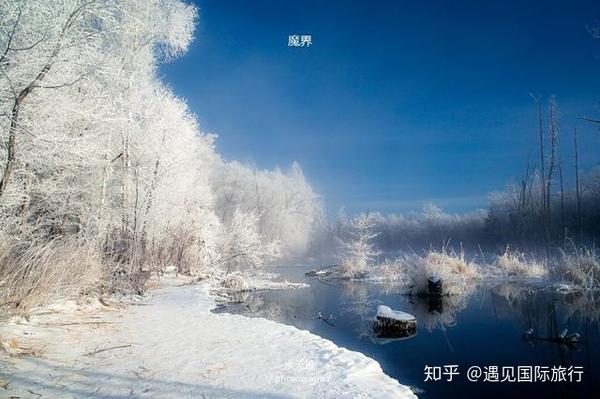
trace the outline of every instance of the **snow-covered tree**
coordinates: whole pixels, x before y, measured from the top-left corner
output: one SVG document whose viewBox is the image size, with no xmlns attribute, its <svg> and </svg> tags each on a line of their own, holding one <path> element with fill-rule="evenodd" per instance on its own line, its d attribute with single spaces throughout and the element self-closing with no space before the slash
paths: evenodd
<svg viewBox="0 0 600 399">
<path fill-rule="evenodd" d="M 339 238 L 339 253 L 341 264 L 341 268 L 344 275 L 351 277 L 358 277 L 363 276 L 367 271 L 370 262 L 380 255 L 381 251 L 375 247 L 373 240 L 380 234 L 374 231 L 375 223 L 373 215 L 368 213 L 360 213 L 352 219 L 350 225 L 351 227 L 347 238 Z"/>
<path fill-rule="evenodd" d="M 225 223 L 229 223 L 236 210 L 257 215 L 258 231 L 263 238 L 268 241 L 279 241 L 282 248 L 282 255 L 290 257 L 304 253 L 308 247 L 317 223 L 322 214 L 321 206 L 318 198 L 306 180 L 298 163 L 293 163 L 289 171 L 283 172 L 278 169 L 272 171 L 266 170 L 258 170 L 254 167 L 232 162 L 222 164 L 216 168 L 213 176 L 216 198 L 216 212 Z"/>
<path fill-rule="evenodd" d="M 305 251 L 321 211 L 319 201 L 296 163 L 287 171 L 263 171 L 233 162 L 224 162 L 215 151 L 215 135 L 203 133 L 186 103 L 160 82 L 157 65 L 184 54 L 192 39 L 197 11 L 194 6 L 180 0 L 0 0 L 0 197 L 0 251 L 29 259 L 45 252 L 35 248 L 71 248 L 82 243 L 94 261 L 82 259 L 82 267 L 102 267 L 95 276 L 118 267 L 137 274 L 142 269 L 160 269 L 173 264 L 182 272 L 193 272 L 208 267 L 245 267 L 262 265 L 282 255 L 296 255 Z M 25 278 L 12 272 L 10 254 L 0 266 L 0 281 Z"/>
<path fill-rule="evenodd" d="M 259 217 L 256 212 L 246 212 L 236 209 L 233 214 L 231 220 L 227 226 L 225 235 L 219 253 L 220 256 L 217 261 L 227 266 L 228 271 L 233 267 L 247 265 L 254 267 L 259 267 L 270 261 L 280 257 L 280 245 L 279 241 L 271 241 L 262 236 L 258 231 Z"/>
</svg>

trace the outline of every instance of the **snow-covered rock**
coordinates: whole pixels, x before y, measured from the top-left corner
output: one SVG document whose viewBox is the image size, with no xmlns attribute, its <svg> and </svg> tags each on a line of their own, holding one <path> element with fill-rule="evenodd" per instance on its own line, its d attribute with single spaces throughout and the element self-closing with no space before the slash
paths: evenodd
<svg viewBox="0 0 600 399">
<path fill-rule="evenodd" d="M 379 305 L 377 308 L 377 316 L 383 318 L 391 319 L 399 321 L 407 322 L 414 321 L 416 322 L 416 317 L 411 314 L 397 310 L 393 310 L 389 307 L 384 305 Z"/>
<path fill-rule="evenodd" d="M 417 325 L 416 318 L 412 315 L 405 312 L 394 310 L 384 305 L 378 305 L 377 312 L 373 323 L 373 327 L 377 337 L 386 339 L 395 338 L 404 338 L 412 336 L 416 334 Z"/>
</svg>

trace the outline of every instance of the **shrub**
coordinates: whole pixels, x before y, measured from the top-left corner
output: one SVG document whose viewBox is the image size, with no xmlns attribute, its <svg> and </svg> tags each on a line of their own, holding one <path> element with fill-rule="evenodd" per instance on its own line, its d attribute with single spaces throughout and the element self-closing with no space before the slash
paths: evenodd
<svg viewBox="0 0 600 399">
<path fill-rule="evenodd" d="M 575 248 L 572 252 L 568 253 L 563 251 L 561 264 L 564 269 L 564 277 L 582 289 L 595 289 L 600 288 L 600 260 L 596 249 L 579 248 Z"/>
<path fill-rule="evenodd" d="M 222 280 L 221 284 L 223 287 L 233 291 L 244 291 L 248 289 L 248 285 L 246 280 L 241 273 L 233 272 L 235 273 L 230 273 Z"/>
<path fill-rule="evenodd" d="M 434 280 L 438 280 L 442 282 L 442 291 L 444 295 L 458 295 L 471 291 L 471 280 L 480 276 L 478 266 L 472 262 L 467 261 L 464 256 L 464 252 L 457 253 L 444 247 L 441 251 L 430 249 L 424 257 L 415 256 L 411 269 L 409 270 L 410 278 L 412 282 L 411 293 L 416 294 L 428 294 L 428 283 L 430 279 Z"/>
<path fill-rule="evenodd" d="M 43 243 L 1 242 L 0 247 L 0 304 L 23 310 L 55 300 L 69 297 L 88 292 L 97 286 L 102 274 L 101 255 L 95 247 L 80 239 L 62 239 Z"/>
<path fill-rule="evenodd" d="M 544 277 L 548 273 L 546 264 L 533 259 L 526 259 L 525 254 L 515 250 L 511 250 L 506 246 L 505 252 L 501 255 L 497 257 L 495 264 L 496 268 L 510 276 L 539 277 Z"/>
<path fill-rule="evenodd" d="M 410 261 L 410 257 L 405 256 L 401 256 L 393 260 L 386 259 L 384 263 L 374 268 L 375 269 L 376 279 L 385 282 L 406 282 L 407 277 L 408 266 L 407 266 Z"/>
</svg>

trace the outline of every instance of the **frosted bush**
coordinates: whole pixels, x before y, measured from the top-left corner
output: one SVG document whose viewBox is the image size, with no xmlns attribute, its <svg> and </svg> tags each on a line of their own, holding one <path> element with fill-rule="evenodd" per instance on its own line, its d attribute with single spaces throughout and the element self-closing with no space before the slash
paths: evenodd
<svg viewBox="0 0 600 399">
<path fill-rule="evenodd" d="M 364 263 L 356 261 L 352 259 L 344 259 L 340 264 L 340 270 L 342 277 L 351 278 L 364 278 L 367 273 L 367 265 Z"/>
<path fill-rule="evenodd" d="M 386 259 L 384 263 L 376 267 L 376 272 L 377 278 L 385 282 L 401 282 L 406 280 L 407 276 L 407 259 L 403 256 L 393 260 Z"/>
<path fill-rule="evenodd" d="M 443 294 L 448 295 L 458 295 L 471 291 L 472 280 L 480 276 L 479 267 L 475 264 L 466 260 L 463 252 L 457 253 L 455 251 L 444 248 L 440 251 L 430 249 L 424 257 L 415 256 L 412 263 L 409 271 L 412 283 L 411 293 L 416 294 L 428 294 L 428 280 L 440 280 L 442 283 Z"/>
<path fill-rule="evenodd" d="M 240 273 L 234 272 L 236 273 L 231 273 L 226 276 L 221 283 L 223 287 L 233 291 L 246 291 L 249 287 L 245 277 Z"/>
<path fill-rule="evenodd" d="M 391 293 L 406 293 L 410 291 L 411 281 L 411 275 L 408 271 L 412 270 L 410 263 L 412 261 L 412 257 L 404 254 L 392 260 L 386 259 L 384 263 L 373 266 L 370 270 L 370 280 L 381 284 L 379 288 L 382 292 Z"/>
<path fill-rule="evenodd" d="M 583 289 L 596 289 L 600 288 L 600 260 L 597 251 L 594 249 L 580 248 L 575 248 L 572 253 L 562 252 L 562 266 L 565 270 L 564 275 L 565 278 Z"/>
<path fill-rule="evenodd" d="M 526 259 L 525 254 L 515 250 L 511 250 L 507 247 L 504 253 L 496 258 L 495 265 L 500 271 L 510 276 L 537 277 L 535 278 L 547 276 L 547 268 L 545 263 L 532 259 L 530 260 Z"/>
</svg>

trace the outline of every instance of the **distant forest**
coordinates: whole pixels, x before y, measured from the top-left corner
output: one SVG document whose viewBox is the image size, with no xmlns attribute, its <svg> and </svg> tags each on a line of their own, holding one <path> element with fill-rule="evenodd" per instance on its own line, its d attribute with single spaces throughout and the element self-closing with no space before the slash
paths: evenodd
<svg viewBox="0 0 600 399">
<path fill-rule="evenodd" d="M 509 246 L 516 249 L 552 252 L 570 245 L 594 247 L 600 238 L 600 165 L 584 172 L 580 168 L 579 133 L 577 129 L 561 131 L 558 115 L 559 111 L 557 100 L 551 96 L 545 105 L 540 97 L 534 97 L 539 115 L 539 129 L 535 134 L 539 137 L 538 163 L 528 161 L 517 183 L 509 184 L 504 191 L 489 194 L 489 208 L 463 214 L 449 214 L 434 203 L 425 204 L 421 212 L 383 215 L 378 213 L 371 214 L 375 224 L 375 230 L 379 233 L 374 242 L 385 252 L 403 251 L 442 246 L 461 247 L 473 251 L 483 250 L 497 252 Z M 343 236 L 349 228 L 349 219 L 342 210 L 335 221 L 329 228 L 333 236 Z M 571 135 L 571 147 L 558 149 L 558 134 Z M 600 120 L 583 118 L 583 122 L 600 126 Z M 566 180 L 575 182 L 571 187 L 566 185 Z M 567 157 L 570 161 L 568 166 L 564 161 Z"/>
</svg>

